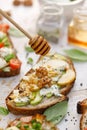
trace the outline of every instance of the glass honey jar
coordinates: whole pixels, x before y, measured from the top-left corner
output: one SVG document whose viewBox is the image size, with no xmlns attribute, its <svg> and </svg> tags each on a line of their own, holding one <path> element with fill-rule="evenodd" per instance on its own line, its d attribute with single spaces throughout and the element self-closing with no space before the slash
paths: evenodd
<svg viewBox="0 0 87 130">
<path fill-rule="evenodd" d="M 68 43 L 71 44 L 72 44 L 86 48 L 87 48 L 87 7 L 83 6 L 84 7 L 79 7 L 74 10 L 74 12 L 73 19 L 69 25 L 68 30 Z"/>
</svg>

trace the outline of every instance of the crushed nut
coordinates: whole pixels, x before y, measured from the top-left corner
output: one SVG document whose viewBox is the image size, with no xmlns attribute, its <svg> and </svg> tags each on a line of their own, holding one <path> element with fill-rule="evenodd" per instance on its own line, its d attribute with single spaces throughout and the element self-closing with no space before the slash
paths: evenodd
<svg viewBox="0 0 87 130">
<path fill-rule="evenodd" d="M 38 84 L 39 88 L 48 87 L 52 86 L 51 85 L 51 78 L 50 78 L 47 76 L 44 77 L 39 80 L 38 79 Z"/>
<path fill-rule="evenodd" d="M 48 76 L 48 72 L 46 68 L 44 67 L 38 67 L 40 68 L 36 69 L 36 74 L 38 78 L 41 78 L 45 76 Z"/>
</svg>

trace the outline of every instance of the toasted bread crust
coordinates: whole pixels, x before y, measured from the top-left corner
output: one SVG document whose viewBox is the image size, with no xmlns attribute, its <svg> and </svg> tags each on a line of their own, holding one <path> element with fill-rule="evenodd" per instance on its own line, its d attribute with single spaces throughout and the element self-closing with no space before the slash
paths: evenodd
<svg viewBox="0 0 87 130">
<path fill-rule="evenodd" d="M 9 71 L 11 72 L 6 72 L 0 71 L 0 77 L 9 77 L 18 75 L 20 73 L 20 69 L 17 69 L 13 70 Z"/>
<path fill-rule="evenodd" d="M 82 114 L 80 121 L 80 130 L 84 130 L 82 129 L 83 121 L 83 116 Z"/>
<path fill-rule="evenodd" d="M 87 129 L 87 110 L 85 110 L 82 115 L 80 121 L 80 130 L 85 130 L 86 127 Z"/>
<path fill-rule="evenodd" d="M 77 112 L 80 114 L 84 113 L 87 109 L 87 99 L 85 99 L 83 100 L 78 102 L 77 105 Z"/>
<path fill-rule="evenodd" d="M 22 68 L 17 68 L 19 69 L 14 69 L 12 70 L 11 68 L 10 72 L 5 72 L 1 70 L 0 71 L 0 77 L 5 77 L 3 78 L 8 77 L 15 76 L 19 74 L 20 73 L 20 69 Z M 9 36 L 7 35 L 10 43 L 12 47 L 13 49 L 14 47 L 11 40 Z M 15 54 L 17 59 L 19 58 L 17 56 L 16 53 Z"/>
</svg>

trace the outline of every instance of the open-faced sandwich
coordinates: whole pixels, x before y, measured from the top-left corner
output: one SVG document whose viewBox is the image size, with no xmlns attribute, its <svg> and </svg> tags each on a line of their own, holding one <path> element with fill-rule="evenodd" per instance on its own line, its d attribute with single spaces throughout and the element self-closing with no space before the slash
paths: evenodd
<svg viewBox="0 0 87 130">
<path fill-rule="evenodd" d="M 31 70 L 22 78 L 20 82 L 16 87 L 8 96 L 6 99 L 6 104 L 9 110 L 10 111 L 15 114 L 28 114 L 30 115 L 38 113 L 42 113 L 48 108 L 51 106 L 55 105 L 57 103 L 67 99 L 65 95 L 69 92 L 73 85 L 76 77 L 76 75 L 73 64 L 72 64 L 71 60 L 66 57 L 62 56 L 57 53 L 54 54 L 49 54 L 45 56 L 40 58 L 37 64 L 33 66 Z"/>
<path fill-rule="evenodd" d="M 15 121 L 10 122 L 7 128 L 5 129 L 8 130 L 60 130 L 52 123 L 47 121 L 45 116 L 43 115 L 37 114 L 33 116 L 22 117 L 18 119 L 13 120 Z"/>
<path fill-rule="evenodd" d="M 9 25 L 5 24 L 0 24 L 0 77 L 7 77 L 14 76 L 20 73 L 21 63 L 17 56 L 16 55 L 15 50 L 11 41 L 7 33 L 8 29 L 9 29 Z"/>
</svg>

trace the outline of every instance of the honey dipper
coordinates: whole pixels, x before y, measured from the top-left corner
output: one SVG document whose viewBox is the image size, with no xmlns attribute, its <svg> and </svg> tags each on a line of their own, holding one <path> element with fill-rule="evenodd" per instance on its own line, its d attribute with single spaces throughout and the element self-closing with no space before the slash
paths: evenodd
<svg viewBox="0 0 87 130">
<path fill-rule="evenodd" d="M 2 15 L 9 21 L 17 28 L 26 36 L 27 36 L 28 39 L 30 39 L 29 45 L 30 45 L 33 50 L 34 50 L 36 54 L 39 54 L 44 56 L 45 55 L 49 52 L 50 48 L 50 47 L 47 41 L 45 40 L 47 39 L 45 39 L 41 36 L 38 35 L 33 38 L 32 38 L 30 34 L 28 33 L 21 27 L 11 18 L 1 9 L 0 10 L 1 15 Z"/>
</svg>

